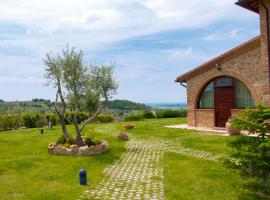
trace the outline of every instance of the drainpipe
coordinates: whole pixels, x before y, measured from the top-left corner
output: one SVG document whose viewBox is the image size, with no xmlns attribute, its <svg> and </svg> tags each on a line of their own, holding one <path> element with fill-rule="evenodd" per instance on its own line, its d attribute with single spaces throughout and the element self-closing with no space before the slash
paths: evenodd
<svg viewBox="0 0 270 200">
<path fill-rule="evenodd" d="M 269 87 L 270 85 L 270 43 L 269 38 L 270 34 L 270 30 L 268 29 L 270 29 L 269 25 L 270 27 L 269 22 L 269 11 L 267 7 L 263 1 L 264 0 L 259 0 L 259 1 L 262 5 L 266 12 L 266 16 L 267 30 L 267 41 L 268 51 L 267 49 L 268 53 L 268 57 L 269 73 Z"/>
<path fill-rule="evenodd" d="M 185 84 L 182 82 L 180 82 L 180 85 L 186 88 L 187 88 L 187 85 L 183 85 Z"/>
</svg>

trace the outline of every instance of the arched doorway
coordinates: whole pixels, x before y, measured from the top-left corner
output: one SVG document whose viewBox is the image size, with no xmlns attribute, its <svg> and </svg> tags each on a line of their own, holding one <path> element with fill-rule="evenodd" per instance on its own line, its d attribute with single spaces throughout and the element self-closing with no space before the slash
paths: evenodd
<svg viewBox="0 0 270 200">
<path fill-rule="evenodd" d="M 216 78 L 212 80 L 205 86 L 201 92 L 199 99 L 197 103 L 197 109 L 214 109 L 215 113 L 215 127 L 224 127 L 226 123 L 231 116 L 231 109 L 242 109 L 246 107 L 254 105 L 254 101 L 250 91 L 245 84 L 241 81 L 235 78 L 228 76 L 222 76 Z"/>
</svg>

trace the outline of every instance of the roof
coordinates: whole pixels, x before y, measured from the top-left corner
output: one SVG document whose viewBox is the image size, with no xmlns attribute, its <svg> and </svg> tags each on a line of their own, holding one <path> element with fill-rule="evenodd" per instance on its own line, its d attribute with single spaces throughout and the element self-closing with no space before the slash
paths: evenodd
<svg viewBox="0 0 270 200">
<path fill-rule="evenodd" d="M 213 68 L 214 68 L 216 64 L 221 64 L 233 58 L 242 54 L 247 51 L 254 49 L 257 47 L 259 47 L 261 43 L 261 36 L 258 36 L 254 38 L 241 45 L 236 47 L 229 51 L 209 61 L 190 71 L 176 78 L 175 82 L 185 82 L 190 79 Z"/>
<path fill-rule="evenodd" d="M 247 9 L 256 13 L 259 13 L 259 5 L 258 0 L 238 0 L 238 2 L 236 2 L 236 5 L 238 5 L 242 7 Z"/>
</svg>

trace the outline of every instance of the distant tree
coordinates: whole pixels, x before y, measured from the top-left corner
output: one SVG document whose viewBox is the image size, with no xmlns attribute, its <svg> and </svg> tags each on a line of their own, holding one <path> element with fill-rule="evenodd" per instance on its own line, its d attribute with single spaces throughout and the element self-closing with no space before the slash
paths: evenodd
<svg viewBox="0 0 270 200">
<path fill-rule="evenodd" d="M 61 54 L 53 55 L 50 53 L 46 55 L 46 59 L 44 61 L 46 68 L 46 72 L 45 77 L 56 89 L 55 110 L 59 117 L 63 132 L 66 137 L 71 137 L 70 133 L 67 132 L 65 121 L 65 114 L 68 107 L 74 114 L 72 122 L 75 128 L 76 134 L 76 144 L 83 145 L 83 141 L 81 135 L 81 133 L 85 126 L 93 120 L 102 110 L 107 103 L 111 95 L 115 93 L 117 88 L 115 85 L 116 82 L 113 76 L 113 66 L 100 67 L 96 66 L 91 66 L 90 69 L 84 64 L 82 51 L 74 51 L 76 49 L 67 47 L 67 48 L 63 50 Z M 83 109 L 90 111 L 97 111 L 92 116 L 87 119 L 81 124 L 79 124 L 79 117 Z M 105 104 L 99 103 L 101 98 L 105 99 Z M 58 102 L 59 98 L 61 102 Z"/>
<path fill-rule="evenodd" d="M 4 103 L 4 100 L 0 99 L 0 103 Z"/>
<path fill-rule="evenodd" d="M 91 82 L 94 88 L 94 90 L 98 92 L 104 100 L 105 109 L 108 110 L 108 104 L 109 100 L 112 96 L 112 95 L 116 94 L 118 87 L 118 82 L 117 82 L 115 77 L 114 76 L 114 66 L 112 65 L 108 65 L 100 66 L 102 67 L 92 65 L 90 69 L 91 70 L 90 75 L 91 73 Z"/>
</svg>

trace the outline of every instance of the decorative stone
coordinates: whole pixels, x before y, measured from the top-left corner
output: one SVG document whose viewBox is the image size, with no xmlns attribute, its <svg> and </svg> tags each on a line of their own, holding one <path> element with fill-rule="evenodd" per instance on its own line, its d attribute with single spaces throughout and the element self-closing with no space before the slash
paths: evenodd
<svg viewBox="0 0 270 200">
<path fill-rule="evenodd" d="M 232 124 L 228 121 L 226 124 L 226 132 L 230 135 L 236 135 L 240 133 L 240 131 L 231 125 Z"/>
<path fill-rule="evenodd" d="M 54 144 L 56 143 L 51 143 L 48 145 L 48 149 L 49 153 L 67 155 L 96 155 L 100 154 L 105 153 L 107 152 L 109 148 L 109 144 L 105 141 L 102 141 L 100 144 L 93 146 L 88 147 L 87 145 L 79 147 L 78 145 L 71 145 L 69 149 L 59 145 Z"/>
<path fill-rule="evenodd" d="M 79 154 L 82 154 L 86 152 L 88 148 L 87 144 L 86 146 L 83 146 L 79 147 Z"/>
<path fill-rule="evenodd" d="M 79 146 L 77 145 L 71 145 L 70 147 L 70 151 L 75 154 L 79 153 Z"/>
<path fill-rule="evenodd" d="M 119 135 L 117 137 L 118 139 L 126 141 L 129 140 L 129 137 L 127 133 L 119 133 Z"/>
<path fill-rule="evenodd" d="M 124 125 L 124 128 L 127 129 L 132 129 L 136 126 L 132 125 Z"/>
<path fill-rule="evenodd" d="M 108 151 L 109 147 L 109 146 L 108 142 L 104 141 L 102 141 L 100 145 L 101 149 L 101 153 L 104 153 Z"/>
<path fill-rule="evenodd" d="M 53 153 L 55 147 L 57 146 L 56 143 L 50 143 L 48 146 L 48 151 L 51 153 Z"/>
<path fill-rule="evenodd" d="M 71 152 L 68 148 L 58 145 L 59 146 L 55 146 L 53 151 L 55 154 L 59 154 L 66 155 L 71 153 Z"/>
</svg>

